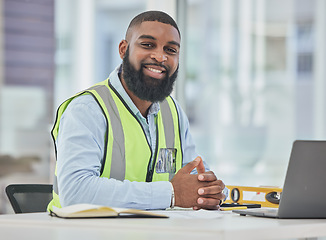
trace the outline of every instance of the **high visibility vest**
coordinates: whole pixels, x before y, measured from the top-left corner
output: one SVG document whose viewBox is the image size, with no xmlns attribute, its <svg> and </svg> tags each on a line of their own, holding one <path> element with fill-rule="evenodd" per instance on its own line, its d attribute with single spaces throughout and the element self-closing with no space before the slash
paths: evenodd
<svg viewBox="0 0 326 240">
<path fill-rule="evenodd" d="M 147 139 L 142 125 L 121 97 L 107 79 L 82 92 L 77 94 L 60 105 L 58 109 L 55 123 L 51 133 L 55 142 L 58 136 L 60 120 L 62 115 L 71 101 L 75 98 L 85 94 L 89 94 L 93 96 L 103 111 L 107 124 L 107 128 L 105 138 L 105 144 L 106 148 L 103 155 L 104 164 L 102 165 L 100 177 L 113 178 L 121 181 L 125 180 L 142 182 L 161 181 L 168 181 L 172 174 L 167 172 L 157 171 L 157 163 L 162 163 L 158 153 L 162 150 L 168 149 L 174 149 L 175 155 L 174 163 L 176 173 L 182 166 L 183 156 L 182 152 L 180 134 L 179 118 L 175 103 L 170 96 L 160 103 L 160 109 L 155 119 L 157 130 L 157 138 L 155 152 L 153 152 Z M 53 198 L 48 207 L 48 211 L 52 210 L 53 206 L 61 208 L 60 199 L 60 190 L 57 185 L 57 167 L 55 170 L 55 177 L 53 187 Z M 151 160 L 153 155 L 153 162 Z"/>
</svg>

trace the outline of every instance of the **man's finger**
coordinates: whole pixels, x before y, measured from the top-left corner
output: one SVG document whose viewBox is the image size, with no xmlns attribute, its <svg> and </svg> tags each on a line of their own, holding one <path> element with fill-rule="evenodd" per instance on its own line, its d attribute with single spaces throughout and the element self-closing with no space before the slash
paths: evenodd
<svg viewBox="0 0 326 240">
<path fill-rule="evenodd" d="M 204 195 L 200 196 L 197 200 L 200 198 L 207 199 L 216 199 L 218 203 L 219 201 L 219 204 L 222 199 L 222 202 L 225 198 L 225 195 L 222 193 L 217 193 L 219 194 L 208 195 Z"/>
<path fill-rule="evenodd" d="M 198 174 L 205 173 L 206 170 L 203 162 L 201 157 L 199 156 L 195 158 L 200 160 L 200 161 L 196 168 L 197 170 L 197 172 Z"/>
<path fill-rule="evenodd" d="M 202 197 L 197 199 L 197 202 L 199 206 L 197 207 L 206 208 L 209 206 L 213 206 L 211 207 L 218 206 L 220 202 L 220 199 L 214 198 L 204 198 Z"/>
<path fill-rule="evenodd" d="M 213 206 L 207 205 L 209 206 L 201 206 L 196 208 L 199 208 L 195 210 L 198 210 L 202 209 L 211 210 L 217 210 L 221 207 L 218 205 L 211 205 Z"/>
<path fill-rule="evenodd" d="M 198 180 L 201 181 L 209 181 L 209 182 L 217 180 L 217 178 L 215 174 L 211 171 L 203 173 L 202 173 L 198 175 Z"/>
<path fill-rule="evenodd" d="M 190 162 L 178 171 L 185 174 L 188 174 L 192 172 L 192 170 L 196 168 L 202 161 L 200 157 L 199 158 L 197 157 L 196 159 Z"/>
<path fill-rule="evenodd" d="M 208 195 L 219 194 L 223 192 L 223 188 L 222 187 L 218 185 L 213 185 L 215 186 L 203 187 L 198 189 L 198 194 L 201 195 Z"/>
</svg>

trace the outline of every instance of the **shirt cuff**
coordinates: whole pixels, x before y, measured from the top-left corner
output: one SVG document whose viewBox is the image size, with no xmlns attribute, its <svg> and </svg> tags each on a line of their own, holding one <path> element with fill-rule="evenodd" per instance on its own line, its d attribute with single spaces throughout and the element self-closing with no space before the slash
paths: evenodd
<svg viewBox="0 0 326 240">
<path fill-rule="evenodd" d="M 151 185 L 152 189 L 152 193 L 151 209 L 165 209 L 170 207 L 171 206 L 172 186 L 171 188 L 172 184 L 170 182 L 166 181 L 161 181 L 157 182 L 152 182 Z"/>
</svg>

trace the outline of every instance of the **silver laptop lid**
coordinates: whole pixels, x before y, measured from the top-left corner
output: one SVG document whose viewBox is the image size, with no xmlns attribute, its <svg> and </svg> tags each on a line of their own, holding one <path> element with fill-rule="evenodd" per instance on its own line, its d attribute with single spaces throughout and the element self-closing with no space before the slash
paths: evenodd
<svg viewBox="0 0 326 240">
<path fill-rule="evenodd" d="M 293 144 L 290 160 L 288 166 L 278 213 L 278 218 L 326 218 L 326 141 L 316 141 L 297 140 Z"/>
</svg>

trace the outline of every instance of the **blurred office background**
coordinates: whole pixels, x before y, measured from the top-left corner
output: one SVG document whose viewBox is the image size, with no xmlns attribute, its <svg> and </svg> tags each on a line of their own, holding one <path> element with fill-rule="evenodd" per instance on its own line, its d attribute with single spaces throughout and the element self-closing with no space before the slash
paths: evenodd
<svg viewBox="0 0 326 240">
<path fill-rule="evenodd" d="M 282 187 L 292 144 L 295 139 L 326 139 L 326 48 L 326 0 L 320 0 L 101 0 L 0 0 L 0 188 L 0 213 L 9 211 L 3 189 L 8 183 L 51 183 L 55 161 L 53 144 L 50 134 L 56 110 L 61 102 L 75 93 L 107 78 L 109 74 L 121 61 L 118 54 L 118 46 L 131 19 L 140 12 L 153 9 L 166 11 L 177 20 L 182 34 L 181 64 L 179 78 L 173 94 L 188 114 L 192 133 L 199 152 L 218 175 L 226 184 L 258 186 L 265 185 Z"/>
</svg>

